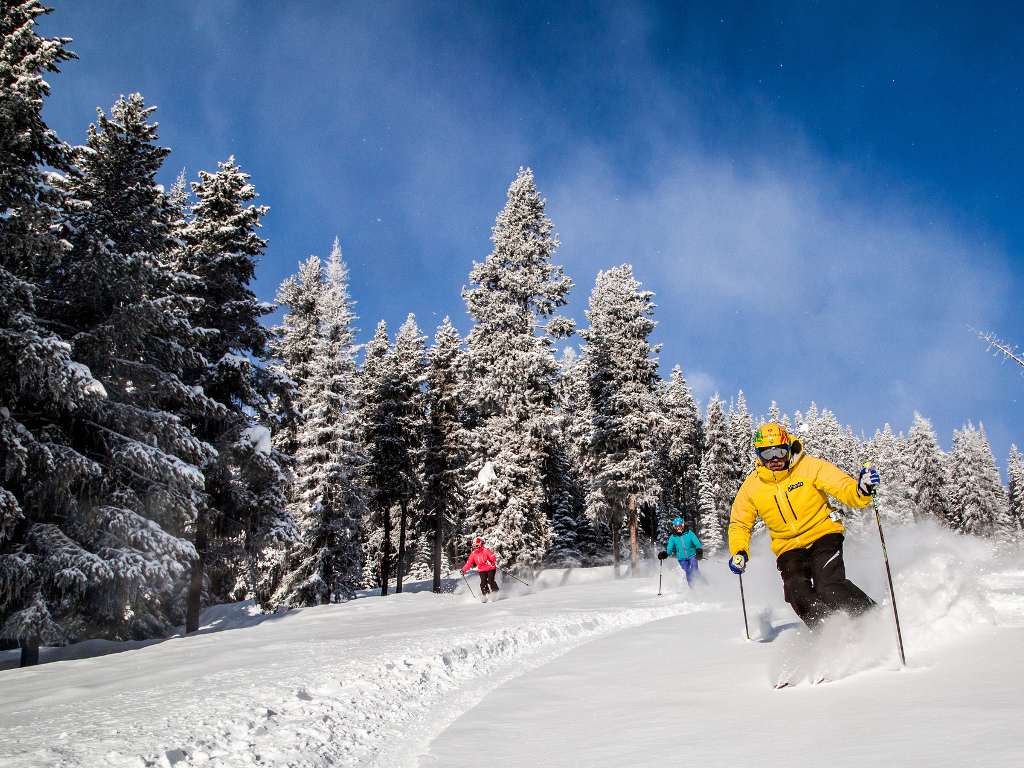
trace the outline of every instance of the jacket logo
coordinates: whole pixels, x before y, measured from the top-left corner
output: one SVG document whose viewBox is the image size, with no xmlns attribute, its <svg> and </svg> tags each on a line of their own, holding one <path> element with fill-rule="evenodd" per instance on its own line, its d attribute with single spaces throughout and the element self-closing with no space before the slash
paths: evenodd
<svg viewBox="0 0 1024 768">
<path fill-rule="evenodd" d="M 802 481 L 800 482 L 792 485 L 788 487 L 787 491 L 792 491 L 804 485 Z"/>
</svg>

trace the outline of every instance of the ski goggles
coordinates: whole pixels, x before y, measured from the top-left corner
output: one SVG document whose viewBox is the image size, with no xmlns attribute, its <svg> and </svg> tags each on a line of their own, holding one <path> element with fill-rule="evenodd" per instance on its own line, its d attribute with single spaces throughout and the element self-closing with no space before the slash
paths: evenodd
<svg viewBox="0 0 1024 768">
<path fill-rule="evenodd" d="M 789 443 L 784 445 L 770 446 L 756 449 L 759 456 L 763 463 L 775 459 L 784 459 L 789 456 L 791 447 Z"/>
</svg>

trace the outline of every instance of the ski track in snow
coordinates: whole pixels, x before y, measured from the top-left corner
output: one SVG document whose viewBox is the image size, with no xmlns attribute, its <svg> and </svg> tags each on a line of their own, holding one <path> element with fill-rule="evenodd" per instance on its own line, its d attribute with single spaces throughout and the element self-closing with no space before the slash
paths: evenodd
<svg viewBox="0 0 1024 768">
<path fill-rule="evenodd" d="M 362 639 L 319 642 L 302 661 L 303 679 L 292 677 L 295 665 L 284 663 L 263 671 L 261 681 L 244 680 L 252 670 L 234 670 L 205 677 L 202 688 L 219 693 L 216 699 L 198 700 L 193 682 L 163 690 L 160 702 L 147 701 L 142 693 L 121 694 L 116 705 L 106 698 L 99 707 L 84 703 L 66 723 L 41 722 L 38 729 L 25 726 L 8 729 L 8 768 L 93 765 L 89 756 L 104 755 L 106 766 L 272 766 L 406 765 L 444 728 L 499 685 L 590 640 L 660 619 L 711 607 L 707 605 L 650 600 L 645 607 L 607 611 L 566 611 L 557 615 L 509 617 L 509 625 L 452 634 L 450 629 L 425 630 L 412 637 L 405 633 Z M 49 735 L 60 728 L 64 729 L 56 745 Z"/>
</svg>

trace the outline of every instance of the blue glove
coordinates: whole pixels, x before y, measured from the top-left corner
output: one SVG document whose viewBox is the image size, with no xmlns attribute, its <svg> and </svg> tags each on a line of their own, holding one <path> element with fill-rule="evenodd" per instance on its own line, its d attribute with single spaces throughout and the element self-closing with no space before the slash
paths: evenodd
<svg viewBox="0 0 1024 768">
<path fill-rule="evenodd" d="M 858 488 L 861 494 L 865 496 L 870 496 L 874 494 L 880 482 L 880 477 L 877 471 L 873 467 L 865 466 L 860 472 L 858 480 Z"/>
<path fill-rule="evenodd" d="M 739 552 L 730 559 L 729 563 L 729 567 L 732 572 L 738 575 L 742 575 L 745 570 L 747 559 L 747 554 L 744 552 Z"/>
</svg>

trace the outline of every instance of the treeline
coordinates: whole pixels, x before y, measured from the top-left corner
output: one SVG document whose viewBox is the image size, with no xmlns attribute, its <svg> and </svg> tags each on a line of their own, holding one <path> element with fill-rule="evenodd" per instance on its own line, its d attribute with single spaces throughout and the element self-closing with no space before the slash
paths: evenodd
<svg viewBox="0 0 1024 768">
<path fill-rule="evenodd" d="M 429 341 L 412 316 L 392 335 L 382 321 L 368 345 L 357 344 L 355 305 L 338 243 L 325 261 L 311 256 L 277 291 L 283 324 L 270 329 L 261 321 L 277 307 L 259 302 L 249 286 L 267 243 L 256 234 L 266 210 L 233 158 L 165 192 L 154 180 L 170 150 L 160 147 L 152 112 L 139 95 L 122 98 L 90 127 L 83 147 L 63 143 L 40 117 L 49 74 L 72 57 L 66 39 L 40 39 L 33 26 L 45 9 L 32 0 L 0 3 L 0 348 L 0 636 L 29 649 L 90 638 L 131 639 L 165 635 L 174 625 L 196 630 L 202 605 L 253 598 L 266 610 L 351 599 L 360 588 L 402 589 L 404 580 L 430 578 L 439 590 L 442 574 L 461 563 L 469 536 L 482 535 L 510 572 L 641 559 L 676 515 L 692 520 L 710 552 L 723 544 L 731 496 L 752 466 L 753 419 L 740 393 L 728 407 L 716 395 L 702 414 L 677 365 L 666 382 L 659 374 L 652 298 L 625 264 L 598 274 L 579 345 L 556 356 L 554 346 L 575 333 L 575 322 L 559 314 L 573 285 L 551 260 L 559 244 L 529 169 L 519 171 L 493 229 L 493 252 L 473 268 L 463 295 L 473 326 L 464 339 L 446 318 Z M 966 533 L 1012 538 L 1021 532 L 1024 464 L 1014 448 L 1004 489 L 983 431 L 965 427 L 946 456 L 920 416 L 906 439 L 887 429 L 865 443 L 813 407 L 793 425 L 810 450 L 851 472 L 869 458 L 882 472 L 881 508 L 896 521 L 931 517 Z M 853 529 L 862 518 L 847 509 Z"/>
</svg>

